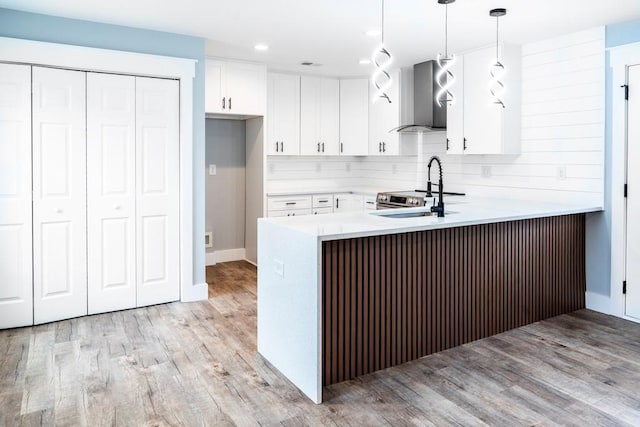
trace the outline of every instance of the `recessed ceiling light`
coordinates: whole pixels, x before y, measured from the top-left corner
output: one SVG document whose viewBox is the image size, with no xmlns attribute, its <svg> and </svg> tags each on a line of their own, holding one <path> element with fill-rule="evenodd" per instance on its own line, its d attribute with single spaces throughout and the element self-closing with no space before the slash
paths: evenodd
<svg viewBox="0 0 640 427">
<path fill-rule="evenodd" d="M 376 29 L 372 29 L 374 30 L 365 31 L 367 32 L 365 34 L 370 37 L 376 37 L 380 35 L 381 35 L 381 31 Z"/>
<path fill-rule="evenodd" d="M 254 49 L 260 51 L 265 51 L 269 49 L 269 46 L 265 44 L 258 44 L 254 46 Z"/>
<path fill-rule="evenodd" d="M 369 59 L 361 59 L 358 64 L 365 65 L 371 64 L 371 60 Z"/>
</svg>

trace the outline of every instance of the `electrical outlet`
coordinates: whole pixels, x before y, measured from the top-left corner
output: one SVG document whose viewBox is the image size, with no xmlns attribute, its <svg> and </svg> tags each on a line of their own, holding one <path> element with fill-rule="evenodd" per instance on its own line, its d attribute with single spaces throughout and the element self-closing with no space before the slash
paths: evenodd
<svg viewBox="0 0 640 427">
<path fill-rule="evenodd" d="M 284 277 L 284 264 L 282 261 L 275 259 L 274 260 L 274 273 L 279 276 L 282 277 Z"/>
<path fill-rule="evenodd" d="M 486 178 L 491 178 L 492 174 L 492 169 L 490 165 L 482 165 L 481 168 L 481 177 Z"/>
<path fill-rule="evenodd" d="M 217 168 L 215 164 L 210 164 L 209 167 L 209 175 L 213 176 L 217 174 Z"/>
<path fill-rule="evenodd" d="M 565 180 L 567 179 L 567 175 L 566 166 L 558 166 L 556 170 L 556 179 L 559 180 Z"/>
<path fill-rule="evenodd" d="M 206 232 L 205 235 L 205 248 L 213 248 L 213 233 L 212 231 L 210 232 Z"/>
</svg>

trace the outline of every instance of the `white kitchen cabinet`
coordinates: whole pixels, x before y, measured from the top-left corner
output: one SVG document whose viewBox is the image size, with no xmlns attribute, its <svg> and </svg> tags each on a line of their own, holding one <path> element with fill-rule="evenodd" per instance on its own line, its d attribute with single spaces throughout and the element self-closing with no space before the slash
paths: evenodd
<svg viewBox="0 0 640 427">
<path fill-rule="evenodd" d="M 456 105 L 450 108 L 448 113 L 453 112 L 447 121 L 447 137 L 449 141 L 449 154 L 516 154 L 520 153 L 521 138 L 521 51 L 519 46 L 504 44 L 499 46 L 501 61 L 507 69 L 502 81 L 506 87 L 503 99 L 506 108 L 492 103 L 489 88 L 489 66 L 495 59 L 495 47 L 483 48 L 464 54 L 460 61 L 462 69 L 457 71 L 463 78 L 458 80 L 454 89 L 457 99 Z"/>
<path fill-rule="evenodd" d="M 463 154 L 464 150 L 464 105 L 465 105 L 463 76 L 464 76 L 464 63 L 465 57 L 459 54 L 456 61 L 451 69 L 454 76 L 456 76 L 456 81 L 451 90 L 454 96 L 454 103 L 448 102 L 446 106 L 441 108 L 447 108 L 446 150 L 447 154 Z M 486 88 L 485 84 L 483 87 Z"/>
<path fill-rule="evenodd" d="M 266 69 L 262 65 L 238 62 L 206 59 L 205 86 L 205 112 L 209 114 L 225 114 L 259 116 L 265 114 L 266 78 Z"/>
<path fill-rule="evenodd" d="M 369 84 L 369 80 L 365 79 L 346 79 L 340 81 L 340 151 L 341 155 L 359 156 L 368 154 L 369 100 L 368 92 Z"/>
<path fill-rule="evenodd" d="M 33 67 L 33 111 L 32 115 L 33 133 L 33 183 L 33 203 L 34 323 L 39 324 L 87 314 L 86 191 L 86 119 L 85 72 L 37 67 Z"/>
<path fill-rule="evenodd" d="M 400 69 L 390 73 L 392 77 L 393 83 L 387 92 L 392 102 L 390 103 L 385 99 L 375 97 L 377 90 L 375 86 L 371 83 L 369 85 L 369 146 L 368 155 L 400 155 L 400 135 L 395 131 L 390 131 L 401 125 L 401 105 L 400 94 L 401 76 Z"/>
<path fill-rule="evenodd" d="M 300 153 L 300 76 L 295 75 L 268 73 L 268 98 L 266 152 L 270 155 L 296 155 Z"/>
<path fill-rule="evenodd" d="M 8 328 L 33 325 L 32 232 L 32 157 L 31 132 L 31 67 L 26 65 L 0 64 L 0 142 L 0 328 Z"/>
<path fill-rule="evenodd" d="M 337 213 L 351 212 L 364 211 L 364 196 L 360 194 L 346 193 L 339 194 L 335 194 L 334 212 Z"/>
<path fill-rule="evenodd" d="M 339 80 L 329 78 L 301 76 L 300 136 L 300 155 L 337 155 L 339 151 L 339 121 L 340 93 Z"/>
<path fill-rule="evenodd" d="M 111 74 L 87 73 L 87 166 L 88 282 L 88 313 L 93 314 L 136 307 L 135 210 L 135 177 L 136 165 L 135 106 L 136 102 L 135 77 Z"/>
<path fill-rule="evenodd" d="M 376 210 L 376 202 L 377 198 L 376 195 L 365 195 L 363 196 L 364 200 L 364 209 L 365 211 Z"/>
</svg>

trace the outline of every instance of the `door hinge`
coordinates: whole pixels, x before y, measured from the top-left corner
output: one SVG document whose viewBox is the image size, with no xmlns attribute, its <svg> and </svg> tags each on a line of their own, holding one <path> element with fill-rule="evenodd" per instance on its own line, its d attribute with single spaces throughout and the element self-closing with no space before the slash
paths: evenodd
<svg viewBox="0 0 640 427">
<path fill-rule="evenodd" d="M 621 86 L 625 91 L 625 100 L 629 101 L 629 85 L 626 84 Z"/>
<path fill-rule="evenodd" d="M 624 197 L 627 198 L 628 194 L 628 184 L 624 184 Z"/>
<path fill-rule="evenodd" d="M 625 294 L 627 293 L 627 281 L 625 281 L 627 280 L 623 281 L 623 286 L 622 293 Z"/>
</svg>

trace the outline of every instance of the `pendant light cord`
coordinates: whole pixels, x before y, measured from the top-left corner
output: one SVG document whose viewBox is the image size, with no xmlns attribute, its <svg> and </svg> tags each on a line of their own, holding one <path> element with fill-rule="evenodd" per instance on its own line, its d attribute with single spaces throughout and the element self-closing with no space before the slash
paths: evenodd
<svg viewBox="0 0 640 427">
<path fill-rule="evenodd" d="M 448 58 L 448 4 L 449 3 L 445 4 L 445 57 Z"/>
<path fill-rule="evenodd" d="M 499 61 L 499 16 L 496 16 L 496 61 Z"/>
<path fill-rule="evenodd" d="M 381 42 L 383 46 L 384 44 L 384 0 L 381 0 Z"/>
</svg>

